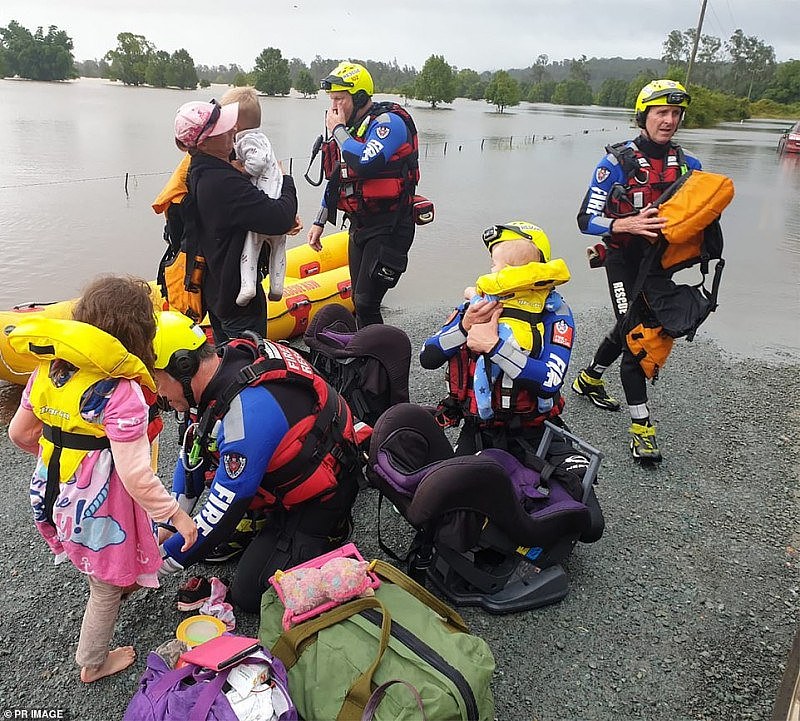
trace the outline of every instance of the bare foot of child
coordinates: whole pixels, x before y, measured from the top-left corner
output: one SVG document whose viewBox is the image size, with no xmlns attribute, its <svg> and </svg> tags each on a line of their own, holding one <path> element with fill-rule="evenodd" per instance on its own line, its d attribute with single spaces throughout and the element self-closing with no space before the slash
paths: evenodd
<svg viewBox="0 0 800 721">
<path fill-rule="evenodd" d="M 133 646 L 126 646 L 111 650 L 103 664 L 96 667 L 82 667 L 80 674 L 81 680 L 85 683 L 91 683 L 101 678 L 115 674 L 127 668 L 133 664 L 136 656 Z"/>
</svg>

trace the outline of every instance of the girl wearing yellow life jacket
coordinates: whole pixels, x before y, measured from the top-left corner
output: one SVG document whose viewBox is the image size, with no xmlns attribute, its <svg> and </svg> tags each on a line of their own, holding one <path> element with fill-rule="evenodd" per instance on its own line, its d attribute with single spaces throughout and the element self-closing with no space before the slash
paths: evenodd
<svg viewBox="0 0 800 721">
<path fill-rule="evenodd" d="M 108 650 L 120 606 L 125 594 L 139 587 L 158 587 L 157 572 L 162 562 L 152 521 L 173 523 L 191 546 L 197 533 L 193 520 L 181 510 L 151 469 L 148 433 L 149 407 L 144 391 L 156 391 L 150 372 L 154 359 L 155 316 L 147 282 L 128 278 L 102 277 L 90 285 L 75 307 L 73 320 L 36 318 L 21 321 L 11 332 L 8 340 L 16 352 L 32 356 L 37 362 L 9 428 L 9 438 L 22 449 L 38 457 L 29 490 L 36 526 L 59 561 L 68 558 L 87 578 L 90 594 L 84 615 L 76 657 L 84 683 L 122 671 L 133 663 L 136 654 L 131 646 Z"/>
</svg>

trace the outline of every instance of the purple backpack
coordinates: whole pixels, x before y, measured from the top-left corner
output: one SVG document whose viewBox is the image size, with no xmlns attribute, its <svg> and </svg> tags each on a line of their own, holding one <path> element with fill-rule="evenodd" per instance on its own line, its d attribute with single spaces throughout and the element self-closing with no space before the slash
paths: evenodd
<svg viewBox="0 0 800 721">
<path fill-rule="evenodd" d="M 123 721 L 221 721 L 237 721 L 237 717 L 222 690 L 230 669 L 217 672 L 191 664 L 172 670 L 158 654 L 150 653 L 147 659 L 147 667 L 140 680 L 138 689 L 132 698 L 123 717 Z M 277 688 L 284 696 L 290 708 L 279 717 L 279 721 L 298 721 L 297 711 L 289 696 L 287 674 L 282 662 L 265 651 L 269 661 L 262 659 L 246 659 L 243 663 L 267 663 L 271 669 L 271 677 Z"/>
</svg>

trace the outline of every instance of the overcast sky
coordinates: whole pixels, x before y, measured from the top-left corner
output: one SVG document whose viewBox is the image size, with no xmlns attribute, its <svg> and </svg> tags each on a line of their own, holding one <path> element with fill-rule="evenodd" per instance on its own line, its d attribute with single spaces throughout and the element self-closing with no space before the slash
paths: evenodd
<svg viewBox="0 0 800 721">
<path fill-rule="evenodd" d="M 702 0 L 402 0 L 398 2 L 325 2 L 318 0 L 194 0 L 1 0 L 0 5 L 0 28 L 15 20 L 33 32 L 39 26 L 55 25 L 73 38 L 75 60 L 98 59 L 115 46 L 117 33 L 128 32 L 145 36 L 157 49 L 171 52 L 184 47 L 199 65 L 237 64 L 249 71 L 257 55 L 266 47 L 278 47 L 286 58 L 298 57 L 308 64 L 317 54 L 325 58 L 357 57 L 415 66 L 419 70 L 431 54 L 443 55 L 449 64 L 478 71 L 530 66 L 539 54 L 547 54 L 552 61 L 580 57 L 661 57 L 663 41 L 671 30 L 696 27 Z M 800 58 L 800 0 L 709 0 L 702 32 L 726 40 L 738 28 L 774 47 L 778 62 Z"/>
</svg>

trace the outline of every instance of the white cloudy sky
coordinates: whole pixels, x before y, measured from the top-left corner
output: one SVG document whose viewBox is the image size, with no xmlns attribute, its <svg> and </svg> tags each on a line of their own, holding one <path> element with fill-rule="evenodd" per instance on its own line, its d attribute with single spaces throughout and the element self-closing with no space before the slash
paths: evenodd
<svg viewBox="0 0 800 721">
<path fill-rule="evenodd" d="M 279 47 L 286 58 L 298 57 L 308 63 L 317 55 L 327 58 L 356 57 L 420 66 L 432 54 L 442 54 L 451 65 L 480 71 L 529 66 L 541 52 L 555 60 L 577 57 L 660 57 L 664 39 L 672 29 L 686 30 L 697 25 L 702 0 L 407 0 L 360 2 L 309 0 L 116 0 L 1 0 L 0 28 L 15 20 L 33 32 L 38 26 L 55 25 L 73 38 L 76 60 L 99 58 L 116 46 L 116 35 L 121 31 L 142 35 L 160 50 L 187 49 L 197 64 L 213 65 L 234 63 L 251 70 L 256 56 L 266 47 Z M 738 28 L 774 47 L 778 61 L 800 58 L 800 2 L 793 0 L 709 0 L 702 32 L 726 40 Z"/>
</svg>

